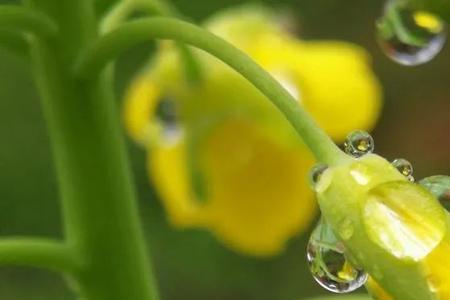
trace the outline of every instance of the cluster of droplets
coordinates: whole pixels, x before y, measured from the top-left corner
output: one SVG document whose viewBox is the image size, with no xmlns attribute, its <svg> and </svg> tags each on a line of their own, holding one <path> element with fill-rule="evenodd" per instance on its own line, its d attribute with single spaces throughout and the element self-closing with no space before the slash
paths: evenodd
<svg viewBox="0 0 450 300">
<path fill-rule="evenodd" d="M 329 291 L 337 293 L 347 293 L 355 290 L 364 285 L 368 278 L 368 274 L 360 268 L 354 266 L 348 258 L 346 254 L 346 250 L 342 242 L 336 238 L 330 227 L 322 218 L 312 233 L 307 246 L 307 258 L 310 270 L 314 279 L 324 288 Z M 344 149 L 347 154 L 355 158 L 359 158 L 374 151 L 374 141 L 370 134 L 364 131 L 358 130 L 350 133 L 347 137 L 344 144 Z M 439 175 L 425 178 L 417 182 L 439 199 L 444 208 L 450 211 L 450 176 L 443 176 Z M 398 158 L 392 161 L 392 166 L 409 181 L 414 182 L 413 171 L 413 167 L 411 163 L 405 159 Z M 328 165 L 322 164 L 318 164 L 311 169 L 309 181 L 313 189 L 317 187 L 322 175 L 327 171 Z M 339 230 L 339 236 L 344 240 L 350 239 L 353 233 L 353 227 L 350 225 L 343 224 Z"/>
<path fill-rule="evenodd" d="M 310 271 L 313 277 L 318 284 L 327 290 L 336 293 L 349 293 L 359 288 L 364 285 L 368 278 L 368 274 L 361 269 L 356 267 L 351 263 L 346 254 L 346 250 L 342 242 L 337 239 L 329 225 L 321 218 L 318 224 L 312 233 L 307 246 L 307 259 Z M 374 143 L 373 139 L 367 132 L 361 131 L 355 131 L 349 134 L 344 145 L 345 151 L 349 154 L 355 157 L 360 157 L 366 154 L 371 153 L 374 149 Z M 321 177 L 328 168 L 327 164 L 318 164 L 312 168 L 310 175 L 310 184 L 314 188 L 320 180 Z M 343 236 L 351 237 L 352 233 L 345 229 L 349 226 L 344 226 L 343 231 Z"/>
<path fill-rule="evenodd" d="M 384 14 L 377 22 L 378 39 L 381 47 L 384 53 L 399 64 L 411 66 L 419 65 L 427 62 L 434 58 L 441 50 L 445 43 L 447 35 L 447 31 L 445 22 L 435 15 L 421 10 L 417 10 L 408 6 L 408 1 L 392 0 L 388 0 L 384 10 Z"/>
<path fill-rule="evenodd" d="M 318 284 L 327 290 L 336 293 L 346 293 L 354 291 L 364 285 L 368 278 L 368 274 L 361 269 L 356 267 L 350 262 L 345 253 L 345 248 L 341 242 L 337 240 L 330 227 L 321 219 L 310 237 L 307 248 L 307 259 L 310 270 L 313 277 Z"/>
<path fill-rule="evenodd" d="M 314 279 L 324 288 L 331 292 L 340 293 L 347 293 L 355 290 L 364 285 L 368 278 L 368 274 L 360 268 L 354 266 L 348 258 L 343 243 L 336 238 L 330 227 L 322 218 L 312 233 L 307 246 L 307 258 L 310 270 Z M 364 131 L 357 130 L 348 134 L 344 144 L 344 149 L 347 154 L 355 158 L 359 158 L 374 151 L 375 144 L 374 140 L 370 134 Z M 410 181 L 414 181 L 412 164 L 404 159 L 396 159 L 391 163 L 398 171 Z M 310 183 L 313 188 L 317 185 L 321 177 L 328 168 L 326 164 L 318 164 L 312 168 L 310 175 Z M 339 230 L 342 239 L 350 238 L 353 232 L 353 227 L 343 226 Z M 351 227 L 351 231 L 346 229 Z"/>
</svg>

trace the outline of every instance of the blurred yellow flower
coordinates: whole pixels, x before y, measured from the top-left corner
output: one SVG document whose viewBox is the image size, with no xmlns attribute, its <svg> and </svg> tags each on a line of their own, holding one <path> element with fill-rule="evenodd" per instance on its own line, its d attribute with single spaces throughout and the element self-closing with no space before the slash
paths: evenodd
<svg viewBox="0 0 450 300">
<path fill-rule="evenodd" d="M 127 130 L 133 139 L 148 148 L 148 171 L 172 224 L 180 228 L 196 227 L 208 229 L 229 247 L 250 255 L 267 256 L 279 253 L 291 237 L 306 229 L 315 215 L 316 205 L 307 183 L 308 171 L 314 162 L 311 155 L 289 124 L 264 96 L 230 68 L 205 53 L 193 49 L 193 53 L 201 68 L 201 82 L 192 84 L 185 79 L 183 65 L 173 44 L 163 41 L 152 65 L 134 81 L 127 92 L 124 113 Z M 212 18 L 205 26 L 247 53 L 276 78 L 316 119 L 336 141 L 341 141 L 348 132 L 356 128 L 370 130 L 376 121 L 381 107 L 380 86 L 369 65 L 369 58 L 365 51 L 352 44 L 334 41 L 308 42 L 298 40 L 282 28 L 272 14 L 264 9 L 247 7 L 224 12 Z M 168 135 L 164 123 L 157 114 L 162 99 L 172 99 L 177 109 L 178 133 Z"/>
</svg>

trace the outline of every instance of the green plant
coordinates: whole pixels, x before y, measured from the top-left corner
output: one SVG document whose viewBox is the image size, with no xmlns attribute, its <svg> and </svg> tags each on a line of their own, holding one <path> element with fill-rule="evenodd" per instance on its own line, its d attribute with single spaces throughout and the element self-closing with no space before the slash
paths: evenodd
<svg viewBox="0 0 450 300">
<path fill-rule="evenodd" d="M 149 1 L 122 1 L 102 20 L 97 20 L 93 0 L 28 0 L 21 6 L 0 6 L 0 25 L 7 30 L 0 37 L 0 44 L 30 58 L 35 81 L 39 89 L 51 139 L 60 187 L 65 233 L 65 241 L 58 241 L 20 237 L 0 240 L 0 263 L 7 264 L 42 267 L 64 273 L 75 283 L 81 297 L 88 300 L 113 299 L 158 299 L 158 294 L 155 285 L 141 230 L 134 191 L 122 134 L 112 93 L 112 77 L 114 69 L 110 63 L 124 50 L 139 43 L 152 39 L 167 39 L 177 41 L 185 59 L 189 76 L 195 80 L 201 77 L 189 52 L 183 44 L 190 45 L 204 50 L 215 56 L 237 71 L 262 92 L 286 117 L 319 161 L 330 166 L 347 166 L 354 160 L 342 152 L 318 126 L 284 88 L 246 55 L 218 37 L 190 23 L 167 17 L 151 17 L 125 22 L 126 17 L 137 10 L 150 14 L 164 15 L 173 13 L 171 9 L 161 3 Z M 341 217 L 329 213 L 330 220 L 336 220 Z"/>
</svg>

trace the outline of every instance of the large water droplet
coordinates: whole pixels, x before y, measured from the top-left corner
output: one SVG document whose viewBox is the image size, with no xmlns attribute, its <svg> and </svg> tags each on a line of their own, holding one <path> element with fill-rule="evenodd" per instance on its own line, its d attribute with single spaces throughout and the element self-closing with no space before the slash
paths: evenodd
<svg viewBox="0 0 450 300">
<path fill-rule="evenodd" d="M 321 220 L 313 232 L 310 238 L 307 249 L 307 260 L 313 277 L 321 286 L 329 291 L 337 293 L 346 293 L 354 291 L 363 285 L 367 281 L 368 275 L 364 271 L 354 267 L 345 256 L 343 244 L 338 242 L 328 225 Z"/>
<path fill-rule="evenodd" d="M 397 159 L 395 159 L 392 163 L 393 166 L 404 176 L 409 180 L 412 181 L 414 181 L 413 172 L 413 167 L 411 163 L 405 159 L 401 158 Z"/>
<path fill-rule="evenodd" d="M 435 176 L 428 177 L 419 181 L 420 186 L 421 185 L 431 192 L 434 196 L 438 198 L 440 202 L 444 207 L 448 211 L 450 211 L 450 176 L 437 175 Z"/>
<path fill-rule="evenodd" d="M 360 157 L 366 154 L 373 152 L 374 148 L 374 141 L 371 135 L 364 131 L 358 130 L 352 132 L 348 135 L 344 144 L 344 149 L 346 153 L 355 157 Z"/>
<path fill-rule="evenodd" d="M 427 62 L 434 58 L 441 50 L 446 40 L 446 27 L 444 22 L 438 17 L 430 13 L 423 11 L 414 10 L 408 7 L 407 3 L 402 2 L 395 0 L 389 0 L 386 5 L 383 17 L 379 19 L 377 23 L 378 37 L 381 47 L 386 55 L 398 63 L 403 65 L 412 66 L 422 64 Z"/>
<path fill-rule="evenodd" d="M 309 181 L 312 188 L 314 188 L 320 179 L 321 175 L 325 172 L 328 167 L 328 165 L 324 164 L 316 164 L 311 170 L 309 176 Z"/>
</svg>

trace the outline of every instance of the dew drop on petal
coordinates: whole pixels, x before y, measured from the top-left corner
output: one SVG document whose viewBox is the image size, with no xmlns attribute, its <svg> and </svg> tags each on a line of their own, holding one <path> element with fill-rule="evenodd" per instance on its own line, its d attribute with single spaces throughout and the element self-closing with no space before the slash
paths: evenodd
<svg viewBox="0 0 450 300">
<path fill-rule="evenodd" d="M 345 256 L 343 247 L 335 238 L 330 236 L 329 229 L 321 222 L 316 228 L 310 238 L 307 248 L 307 258 L 310 270 L 315 281 L 321 286 L 327 290 L 336 293 L 348 293 L 353 291 L 364 285 L 367 280 L 368 276 L 363 270 L 354 267 Z"/>
<path fill-rule="evenodd" d="M 364 131 L 358 130 L 352 132 L 348 135 L 344 144 L 344 149 L 346 153 L 355 157 L 360 157 L 366 154 L 372 153 L 374 150 L 374 141 L 371 135 Z"/>
<path fill-rule="evenodd" d="M 411 163 L 408 160 L 401 158 L 397 159 L 395 159 L 392 163 L 393 166 L 404 176 L 410 181 L 414 182 L 413 171 L 413 167 Z"/>
<path fill-rule="evenodd" d="M 383 52 L 390 58 L 396 62 L 403 65 L 412 66 L 419 65 L 427 62 L 434 58 L 442 49 L 446 41 L 447 33 L 445 22 L 438 17 L 430 13 L 409 8 L 407 4 L 394 0 L 389 0 L 385 8 L 384 14 L 377 22 L 378 39 Z"/>
<path fill-rule="evenodd" d="M 312 188 L 314 188 L 319 181 L 321 177 L 322 174 L 328 169 L 328 165 L 324 164 L 316 164 L 311 170 L 309 176 L 309 181 Z"/>
</svg>

